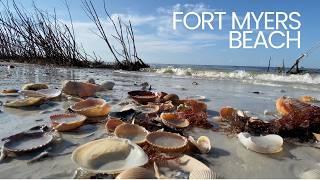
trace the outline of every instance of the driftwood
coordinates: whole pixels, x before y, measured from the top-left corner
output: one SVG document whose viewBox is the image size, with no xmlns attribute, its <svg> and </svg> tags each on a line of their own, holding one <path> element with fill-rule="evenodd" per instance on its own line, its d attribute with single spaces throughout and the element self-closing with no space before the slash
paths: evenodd
<svg viewBox="0 0 320 180">
<path fill-rule="evenodd" d="M 297 58 L 295 62 L 292 66 L 286 73 L 293 74 L 299 74 L 303 72 L 303 71 L 299 69 L 299 64 L 302 59 L 307 55 L 305 54 L 300 55 L 298 58 Z"/>
</svg>

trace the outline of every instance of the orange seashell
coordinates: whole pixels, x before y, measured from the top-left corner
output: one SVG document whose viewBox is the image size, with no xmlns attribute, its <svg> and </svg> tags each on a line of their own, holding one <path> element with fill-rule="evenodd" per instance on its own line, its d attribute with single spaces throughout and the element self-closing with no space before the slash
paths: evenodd
<svg viewBox="0 0 320 180">
<path fill-rule="evenodd" d="M 82 97 L 90 97 L 94 96 L 97 91 L 99 90 L 99 86 L 94 84 L 82 82 L 68 81 L 66 82 L 64 82 L 62 90 L 65 94 L 77 96 Z"/>
<path fill-rule="evenodd" d="M 83 124 L 86 119 L 86 117 L 82 115 L 78 114 L 58 114 L 50 116 L 51 121 L 53 128 L 57 130 L 58 131 L 69 131 L 75 129 L 79 127 Z"/>
<path fill-rule="evenodd" d="M 146 137 L 149 132 L 143 127 L 138 125 L 125 123 L 116 127 L 114 133 L 117 137 L 122 138 L 128 139 L 135 143 L 139 145 L 143 144 L 146 140 Z"/>
<path fill-rule="evenodd" d="M 114 132 L 117 126 L 122 125 L 120 124 L 125 123 L 119 119 L 115 118 L 109 118 L 107 122 L 106 123 L 105 128 L 106 128 L 108 132 Z"/>
<path fill-rule="evenodd" d="M 300 101 L 296 99 L 285 97 L 281 97 L 277 99 L 276 104 L 276 108 L 279 113 L 284 116 L 286 115 L 300 111 L 301 111 L 306 108 L 310 108 L 310 105 L 306 103 Z"/>
<path fill-rule="evenodd" d="M 104 99 L 96 98 L 88 98 L 88 99 L 75 103 L 74 105 L 70 107 L 70 109 L 77 113 L 84 115 L 88 117 L 95 117 L 106 116 L 110 111 L 111 107 L 109 104 L 108 105 Z"/>
<path fill-rule="evenodd" d="M 146 138 L 147 143 L 153 146 L 158 149 L 162 152 L 167 153 L 182 153 L 186 150 L 187 144 L 188 143 L 187 138 L 184 137 L 178 134 L 168 132 L 164 132 L 157 131 L 153 132 L 152 132 L 147 135 Z"/>
<path fill-rule="evenodd" d="M 141 104 L 147 104 L 149 102 L 155 102 L 157 98 L 157 97 L 156 93 L 148 91 L 142 91 L 138 90 L 136 91 L 132 91 L 128 92 L 128 95 L 137 102 Z"/>
<path fill-rule="evenodd" d="M 189 126 L 190 124 L 188 120 L 187 119 L 183 119 L 179 118 L 177 114 L 173 113 L 161 113 L 160 117 L 163 123 L 164 124 L 169 127 L 172 128 L 185 128 Z"/>
<path fill-rule="evenodd" d="M 220 117 L 224 118 L 222 119 L 226 119 L 228 120 L 233 118 L 236 112 L 237 111 L 233 108 L 229 106 L 225 106 L 227 107 L 222 107 L 220 110 Z"/>
<path fill-rule="evenodd" d="M 298 98 L 299 100 L 306 103 L 317 102 L 318 101 L 315 97 L 309 96 L 302 96 Z"/>
</svg>

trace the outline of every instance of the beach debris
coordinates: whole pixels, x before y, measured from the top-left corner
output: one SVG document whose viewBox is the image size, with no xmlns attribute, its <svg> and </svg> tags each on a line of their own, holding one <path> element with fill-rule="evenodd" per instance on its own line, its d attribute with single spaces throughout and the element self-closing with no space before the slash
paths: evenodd
<svg viewBox="0 0 320 180">
<path fill-rule="evenodd" d="M 72 160 L 76 165 L 85 170 L 93 173 L 114 174 L 122 172 L 122 171 L 136 167 L 142 166 L 148 162 L 148 157 L 142 149 L 137 145 L 129 140 L 120 138 L 102 138 L 104 139 L 95 140 L 87 143 L 78 147 L 73 151 L 72 156 Z"/>
<path fill-rule="evenodd" d="M 95 93 L 99 90 L 99 86 L 94 84 L 82 82 L 69 81 L 65 81 L 63 84 L 62 92 L 66 93 L 65 94 L 82 97 L 91 97 L 95 96 Z"/>
<path fill-rule="evenodd" d="M 42 89 L 47 89 L 49 88 L 47 84 L 39 83 L 31 83 L 23 85 L 21 89 L 24 90 L 32 90 L 36 91 Z"/>
<path fill-rule="evenodd" d="M 194 81 L 193 83 L 192 81 L 192 85 L 199 85 L 199 83 Z"/>
<path fill-rule="evenodd" d="M 93 78 L 89 78 L 86 82 L 87 83 L 96 84 L 94 79 Z"/>
<path fill-rule="evenodd" d="M 206 170 L 195 170 L 191 171 L 189 175 L 189 179 L 215 179 L 217 178 L 217 174 L 214 171 L 205 169 Z"/>
<path fill-rule="evenodd" d="M 177 115 L 179 114 L 173 113 L 161 113 L 160 117 L 162 121 L 163 124 L 170 128 L 177 129 L 175 128 L 179 129 L 188 127 L 190 124 L 188 120 L 186 119 L 182 119 Z"/>
<path fill-rule="evenodd" d="M 271 134 L 264 136 L 253 136 L 246 132 L 242 132 L 237 135 L 239 139 L 239 140 L 247 149 L 260 153 L 270 154 L 273 153 L 278 153 L 278 152 L 282 151 L 283 139 L 281 136 L 275 134 Z"/>
<path fill-rule="evenodd" d="M 95 117 L 106 116 L 109 112 L 111 108 L 112 107 L 108 104 L 106 102 L 104 99 L 96 98 L 86 98 L 88 99 L 75 103 L 74 105 L 70 106 L 70 109 L 74 112 L 81 114 L 88 117 Z"/>
<path fill-rule="evenodd" d="M 69 113 L 67 114 L 59 114 L 51 115 L 50 117 L 52 125 L 52 127 L 58 131 L 70 131 L 75 129 L 79 127 L 83 124 L 86 119 L 86 116 L 78 114 Z"/>
<path fill-rule="evenodd" d="M 128 121 L 132 119 L 137 112 L 135 112 L 137 111 L 133 109 L 132 110 L 131 105 L 128 109 L 120 111 L 112 112 L 109 113 L 108 116 L 109 119 L 120 119 L 118 120 Z"/>
<path fill-rule="evenodd" d="M 188 138 L 189 148 L 191 148 L 191 151 L 196 150 L 196 151 L 204 154 L 208 153 L 211 149 L 212 146 L 211 145 L 210 139 L 206 136 L 200 136 L 197 140 L 196 142 L 192 136 L 189 136 Z"/>
<path fill-rule="evenodd" d="M 170 101 L 175 105 L 179 104 L 179 96 L 175 94 L 167 94 L 169 95 L 165 95 L 162 99 L 163 99 L 163 103 L 164 102 Z"/>
<path fill-rule="evenodd" d="M 201 95 L 193 95 L 191 96 L 187 96 L 186 99 L 191 100 L 195 100 L 202 101 L 206 100 L 206 97 Z"/>
<path fill-rule="evenodd" d="M 222 107 L 220 110 L 220 114 L 219 112 L 221 118 L 225 120 L 229 120 L 233 119 L 237 111 L 237 110 L 229 106 L 224 106 L 226 107 Z"/>
<path fill-rule="evenodd" d="M 119 174 L 116 178 L 117 179 L 155 179 L 155 173 L 152 171 L 148 169 L 141 167 L 136 167 L 124 171 Z"/>
<path fill-rule="evenodd" d="M 320 169 L 310 169 L 302 173 L 301 174 L 299 178 L 304 179 L 320 179 Z"/>
<path fill-rule="evenodd" d="M 103 82 L 99 87 L 101 88 L 98 90 L 103 91 L 108 90 L 112 90 L 115 84 L 114 82 L 110 81 L 105 81 L 107 82 Z"/>
<path fill-rule="evenodd" d="M 116 118 L 108 118 L 108 119 L 105 126 L 106 130 L 110 133 L 115 131 L 116 127 L 122 124 L 123 123 L 125 123 L 121 120 Z"/>
<path fill-rule="evenodd" d="M 129 91 L 128 94 L 132 99 L 141 104 L 147 104 L 149 102 L 155 102 L 157 98 L 157 97 L 156 93 L 148 91 L 143 91 L 137 90 L 135 91 Z"/>
<path fill-rule="evenodd" d="M 250 93 L 257 94 L 263 94 L 263 92 L 259 91 L 254 91 Z"/>
<path fill-rule="evenodd" d="M 188 143 L 187 138 L 184 137 L 178 134 L 168 132 L 164 132 L 154 131 L 156 132 L 151 132 L 146 136 L 146 140 L 148 144 L 156 148 L 160 151 L 166 153 L 182 153 L 186 150 L 187 144 Z"/>
<path fill-rule="evenodd" d="M 146 137 L 149 132 L 143 127 L 135 124 L 133 124 L 124 123 L 116 127 L 114 132 L 115 136 L 121 138 L 128 139 L 137 144 L 140 145 L 146 142 Z"/>
<path fill-rule="evenodd" d="M 45 98 L 41 97 L 28 97 L 26 98 L 20 99 L 8 101 L 4 103 L 4 106 L 11 107 L 19 107 L 34 106 L 43 104 L 46 101 Z"/>
<path fill-rule="evenodd" d="M 316 98 L 311 96 L 302 96 L 298 98 L 300 101 L 307 103 L 319 102 L 320 101 Z"/>
</svg>

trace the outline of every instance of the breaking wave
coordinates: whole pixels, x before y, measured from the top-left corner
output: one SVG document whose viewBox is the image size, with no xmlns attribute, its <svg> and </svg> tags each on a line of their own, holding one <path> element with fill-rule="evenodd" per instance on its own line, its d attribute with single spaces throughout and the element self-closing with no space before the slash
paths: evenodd
<svg viewBox="0 0 320 180">
<path fill-rule="evenodd" d="M 320 84 L 320 74 L 313 74 L 305 73 L 307 74 L 297 75 L 293 74 L 289 75 L 276 74 L 260 72 L 249 72 L 242 70 L 237 70 L 229 72 L 225 71 L 211 70 L 210 69 L 206 70 L 198 70 L 190 68 L 178 68 L 171 66 L 166 67 L 149 69 L 148 71 L 162 74 L 182 76 L 189 76 L 197 78 L 205 78 L 222 80 L 229 79 L 242 80 L 247 82 L 250 81 L 254 83 L 259 83 L 267 81 L 268 82 L 290 83 L 313 84 Z"/>
</svg>

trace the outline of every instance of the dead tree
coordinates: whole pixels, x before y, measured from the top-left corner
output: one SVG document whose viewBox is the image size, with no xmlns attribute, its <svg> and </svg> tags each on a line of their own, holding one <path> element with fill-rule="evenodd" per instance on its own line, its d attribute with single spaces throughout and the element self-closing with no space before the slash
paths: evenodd
<svg viewBox="0 0 320 180">
<path fill-rule="evenodd" d="M 291 74 L 298 74 L 302 72 L 299 68 L 299 64 L 302 59 L 307 55 L 305 54 L 301 54 L 295 61 L 295 62 L 292 66 L 286 73 Z"/>
</svg>

